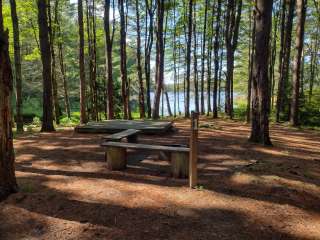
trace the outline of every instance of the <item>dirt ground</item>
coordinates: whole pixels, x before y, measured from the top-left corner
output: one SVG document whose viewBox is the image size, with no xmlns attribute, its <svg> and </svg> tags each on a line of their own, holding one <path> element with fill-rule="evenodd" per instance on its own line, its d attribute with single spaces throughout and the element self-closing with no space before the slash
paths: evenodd
<svg viewBox="0 0 320 240">
<path fill-rule="evenodd" d="M 221 120 L 214 121 L 202 119 L 200 132 L 199 175 L 200 185 L 199 189 L 189 189 L 187 180 L 171 178 L 169 162 L 158 159 L 157 155 L 131 151 L 127 170 L 112 172 L 106 169 L 103 149 L 99 146 L 102 135 L 76 134 L 71 129 L 49 134 L 42 133 L 17 137 L 15 143 L 17 160 L 16 169 L 20 192 L 11 196 L 0 204 L 0 240 L 29 239 L 137 239 L 307 239 L 320 239 L 320 132 L 297 130 L 277 125 L 270 127 L 274 147 L 264 147 L 248 143 L 249 126 L 241 122 Z M 142 135 L 138 140 L 143 143 L 161 144 L 176 143 L 187 144 L 190 127 L 189 121 L 179 120 L 175 124 L 180 131 L 163 136 Z"/>
</svg>

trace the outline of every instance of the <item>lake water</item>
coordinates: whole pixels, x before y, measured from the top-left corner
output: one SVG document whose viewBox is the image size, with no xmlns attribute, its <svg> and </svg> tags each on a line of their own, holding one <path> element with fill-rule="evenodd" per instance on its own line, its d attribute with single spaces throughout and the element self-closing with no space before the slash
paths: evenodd
<svg viewBox="0 0 320 240">
<path fill-rule="evenodd" d="M 185 101 L 183 92 L 179 92 L 179 95 L 177 92 L 176 98 L 177 96 L 176 110 L 177 116 L 179 113 L 184 114 L 184 105 Z M 169 114 L 168 113 L 166 97 L 164 95 L 164 101 L 162 101 L 162 97 L 161 95 L 160 104 L 160 116 L 162 113 L 162 103 L 164 104 L 163 108 L 164 116 L 168 116 Z M 172 114 L 174 114 L 174 92 L 168 92 L 168 95 Z M 190 111 L 196 110 L 195 109 L 195 95 L 192 93 L 190 93 Z M 224 92 L 221 92 L 221 106 L 224 106 L 225 98 Z M 206 113 L 207 109 L 207 94 L 205 93 L 204 95 L 205 111 Z M 154 94 L 152 91 L 151 96 L 152 103 L 153 105 Z M 201 95 L 199 92 L 199 106 L 201 103 Z M 213 105 L 213 99 L 211 94 L 211 108 Z"/>
</svg>

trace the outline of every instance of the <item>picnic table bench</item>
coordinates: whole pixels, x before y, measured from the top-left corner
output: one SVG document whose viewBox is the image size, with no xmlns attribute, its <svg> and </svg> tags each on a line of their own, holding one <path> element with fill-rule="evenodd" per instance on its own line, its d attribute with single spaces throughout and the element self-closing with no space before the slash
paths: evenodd
<svg viewBox="0 0 320 240">
<path fill-rule="evenodd" d="M 123 131 L 110 135 L 102 137 L 104 140 L 109 141 L 116 142 L 120 142 L 122 139 L 127 138 L 127 141 L 131 143 L 133 143 L 137 142 L 137 138 L 139 133 L 141 132 L 140 130 L 132 129 L 128 129 L 124 131 Z"/>
<path fill-rule="evenodd" d="M 100 145 L 106 149 L 106 156 L 108 168 L 111 170 L 121 170 L 126 168 L 127 162 L 127 149 L 131 149 L 142 150 L 163 152 L 170 153 L 171 169 L 173 177 L 180 178 L 184 178 L 188 177 L 189 169 L 189 156 L 190 148 L 173 146 L 155 145 L 145 144 L 131 143 L 108 141 L 109 142 L 104 142 Z"/>
</svg>

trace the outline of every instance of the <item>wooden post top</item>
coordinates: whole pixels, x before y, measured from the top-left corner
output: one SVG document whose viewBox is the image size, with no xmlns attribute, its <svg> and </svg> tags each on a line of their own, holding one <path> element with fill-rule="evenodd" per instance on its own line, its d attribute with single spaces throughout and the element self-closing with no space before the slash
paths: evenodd
<svg viewBox="0 0 320 240">
<path fill-rule="evenodd" d="M 191 129 L 194 130 L 198 130 L 199 126 L 199 113 L 192 111 L 191 114 Z"/>
</svg>

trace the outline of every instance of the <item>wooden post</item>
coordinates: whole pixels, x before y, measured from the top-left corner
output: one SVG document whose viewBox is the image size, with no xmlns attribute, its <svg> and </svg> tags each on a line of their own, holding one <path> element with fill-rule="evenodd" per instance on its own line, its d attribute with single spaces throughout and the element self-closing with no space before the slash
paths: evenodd
<svg viewBox="0 0 320 240">
<path fill-rule="evenodd" d="M 189 164 L 189 184 L 190 188 L 193 188 L 197 186 L 197 171 L 198 151 L 198 135 L 199 117 L 199 113 L 193 112 L 191 114 L 191 130 L 190 145 Z"/>
<path fill-rule="evenodd" d="M 126 168 L 127 161 L 126 157 L 126 150 L 125 148 L 113 147 L 107 147 L 106 152 L 106 154 L 107 166 L 109 170 L 122 170 Z"/>
<path fill-rule="evenodd" d="M 188 178 L 189 174 L 189 154 L 185 152 L 172 152 L 171 155 L 171 168 L 172 174 L 174 178 Z"/>
</svg>

